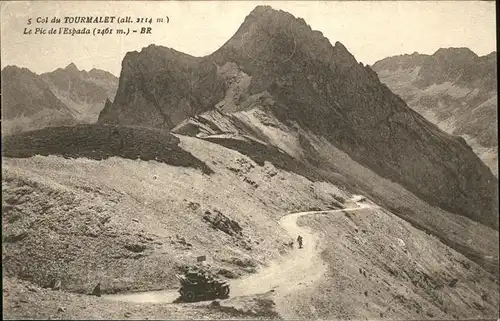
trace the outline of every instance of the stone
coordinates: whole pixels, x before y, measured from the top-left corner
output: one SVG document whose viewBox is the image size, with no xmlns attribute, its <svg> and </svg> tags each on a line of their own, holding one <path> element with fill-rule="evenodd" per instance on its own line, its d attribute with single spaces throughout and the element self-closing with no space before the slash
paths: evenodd
<svg viewBox="0 0 500 321">
<path fill-rule="evenodd" d="M 61 288 L 61 280 L 57 279 L 59 280 L 56 280 L 53 287 L 51 288 L 54 290 L 60 290 Z"/>
<path fill-rule="evenodd" d="M 91 294 L 92 295 L 94 295 L 98 297 L 101 297 L 101 282 L 98 282 L 98 283 L 94 288 Z"/>
</svg>

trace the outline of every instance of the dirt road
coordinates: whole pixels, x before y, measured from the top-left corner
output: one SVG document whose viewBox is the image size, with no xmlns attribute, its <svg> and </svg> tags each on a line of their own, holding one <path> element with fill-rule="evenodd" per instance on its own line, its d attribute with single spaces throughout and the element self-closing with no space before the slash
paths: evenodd
<svg viewBox="0 0 500 321">
<path fill-rule="evenodd" d="M 274 290 L 277 298 L 278 310 L 286 311 L 285 302 L 280 303 L 279 297 L 283 297 L 287 294 L 309 286 L 321 279 L 326 270 L 327 266 L 322 260 L 320 256 L 322 245 L 319 235 L 307 227 L 297 225 L 297 219 L 303 215 L 314 214 L 332 214 L 378 207 L 365 201 L 363 196 L 354 196 L 347 204 L 353 205 L 345 209 L 322 211 L 313 211 L 294 213 L 281 217 L 280 224 L 294 240 L 300 234 L 303 238 L 303 248 L 301 249 L 295 244 L 292 252 L 288 256 L 273 262 L 268 266 L 257 273 L 242 279 L 231 281 L 231 297 L 246 296 L 264 293 Z M 171 303 L 179 296 L 177 290 L 167 290 L 103 296 L 107 299 L 139 303 Z"/>
</svg>

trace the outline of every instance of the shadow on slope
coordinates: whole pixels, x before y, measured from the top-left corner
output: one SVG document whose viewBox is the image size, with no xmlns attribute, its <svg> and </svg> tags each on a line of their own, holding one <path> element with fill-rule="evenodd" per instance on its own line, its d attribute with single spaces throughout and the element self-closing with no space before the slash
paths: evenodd
<svg viewBox="0 0 500 321">
<path fill-rule="evenodd" d="M 355 186 L 341 175 L 334 172 L 329 172 L 327 178 L 322 171 L 307 162 L 300 161 L 285 153 L 275 146 L 261 143 L 250 139 L 246 139 L 236 134 L 233 138 L 229 137 L 203 137 L 202 139 L 218 144 L 225 147 L 239 152 L 247 156 L 263 167 L 266 161 L 283 170 L 300 175 L 314 182 L 318 182 L 325 181 L 345 187 L 353 188 Z"/>
<path fill-rule="evenodd" d="M 168 132 L 160 129 L 126 126 L 104 125 L 81 125 L 73 127 L 57 127 L 28 132 L 3 138 L 3 155 L 7 157 L 24 158 L 31 157 L 35 155 L 61 155 L 67 158 L 87 157 L 93 159 L 100 160 L 115 156 L 132 159 L 152 160 L 176 166 L 191 167 L 199 169 L 206 174 L 214 173 L 207 165 L 189 153 L 178 147 L 179 139 Z"/>
<path fill-rule="evenodd" d="M 259 142 L 248 139 L 243 139 L 223 137 L 224 138 L 214 137 L 205 137 L 204 139 L 211 142 L 216 143 L 230 149 L 235 150 L 249 157 L 254 161 L 261 166 L 264 166 L 265 161 L 268 161 L 272 163 L 277 167 L 303 176 L 312 180 L 320 180 L 320 176 L 311 169 L 306 166 L 305 164 L 298 161 L 292 157 L 284 153 L 274 146 L 269 145 L 265 145 Z"/>
</svg>

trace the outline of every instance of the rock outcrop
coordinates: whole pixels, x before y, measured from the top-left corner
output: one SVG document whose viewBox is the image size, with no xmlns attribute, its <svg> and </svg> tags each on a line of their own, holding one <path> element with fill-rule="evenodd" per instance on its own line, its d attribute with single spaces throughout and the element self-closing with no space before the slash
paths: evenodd
<svg viewBox="0 0 500 321">
<path fill-rule="evenodd" d="M 140 52 L 129 52 L 124 57 L 118 90 L 112 106 L 103 109 L 99 117 L 99 122 L 137 125 L 155 127 L 171 128 L 176 124 L 188 117 L 212 108 L 219 101 L 223 99 L 224 89 L 222 79 L 217 76 L 217 67 L 213 62 L 184 54 L 168 48 L 151 45 Z"/>
<path fill-rule="evenodd" d="M 289 128 L 297 126 L 327 140 L 347 153 L 350 157 L 384 177 L 399 183 L 429 203 L 493 227 L 498 227 L 497 180 L 466 143 L 442 131 L 407 106 L 405 102 L 382 83 L 372 69 L 358 62 L 340 42 L 333 45 L 320 32 L 312 30 L 302 19 L 298 19 L 288 13 L 260 5 L 250 13 L 232 38 L 213 54 L 200 58 L 192 57 L 164 47 L 150 46 L 139 52 L 128 53 L 123 61 L 119 87 L 114 103 L 106 107 L 100 114 L 99 122 L 171 128 L 188 118 L 215 109 L 231 114 L 257 107 Z M 245 123 L 240 124 L 239 129 L 245 129 Z"/>
</svg>

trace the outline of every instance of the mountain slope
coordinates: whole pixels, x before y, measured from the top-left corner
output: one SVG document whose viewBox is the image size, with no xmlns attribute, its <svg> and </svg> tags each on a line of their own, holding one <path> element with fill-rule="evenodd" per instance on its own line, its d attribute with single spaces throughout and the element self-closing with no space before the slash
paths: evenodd
<svg viewBox="0 0 500 321">
<path fill-rule="evenodd" d="M 328 319 L 365 317 L 369 319 L 476 318 L 496 318 L 498 309 L 498 282 L 493 275 L 438 240 L 384 209 L 363 208 L 358 211 L 327 213 L 299 218 L 298 223 L 314 227 L 311 233 L 319 234 L 317 247 L 305 237 L 307 249 L 313 247 L 322 256 L 314 262 L 324 274 L 315 282 L 312 276 L 301 280 L 296 277 L 284 280 L 286 285 L 268 292 L 270 286 L 252 282 L 259 272 L 266 272 L 275 262 L 303 254 L 289 245 L 296 235 L 288 235 L 279 222 L 290 213 L 323 209 L 352 208 L 351 195 L 341 183 L 315 182 L 266 162 L 259 164 L 241 153 L 202 139 L 178 135 L 177 139 L 160 130 L 126 127 L 79 126 L 57 129 L 66 132 L 65 141 L 72 142 L 72 131 L 92 130 L 96 134 L 91 141 L 103 136 L 103 146 L 88 146 L 97 150 L 119 151 L 119 142 L 102 135 L 103 130 L 117 128 L 138 146 L 167 138 L 163 153 L 171 159 L 184 159 L 187 153 L 210 168 L 210 174 L 205 174 L 194 166 L 185 166 L 170 162 L 112 157 L 100 160 L 86 158 L 68 159 L 54 155 L 23 158 L 6 157 L 2 168 L 4 199 L 2 218 L 3 270 L 8 281 L 5 300 L 5 315 L 10 318 L 59 316 L 73 319 L 89 315 L 101 318 L 122 317 L 125 309 L 137 318 L 162 318 L 183 313 L 194 319 L 212 306 L 208 303 L 172 304 L 171 300 L 139 304 L 117 303 L 85 296 L 100 281 L 103 293 L 167 289 L 175 294 L 178 286 L 175 276 L 184 266 L 196 264 L 196 257 L 205 254 L 212 270 L 230 278 L 237 278 L 231 297 L 220 302 L 221 307 L 233 307 L 233 311 L 259 311 L 258 307 L 247 303 L 267 293 L 275 302 L 281 317 L 293 319 L 318 317 Z M 344 166 L 352 166 L 365 183 L 401 199 L 412 208 L 426 212 L 433 221 L 439 221 L 457 237 L 485 255 L 498 255 L 498 232 L 485 226 L 429 206 L 391 182 L 386 181 L 367 169 L 363 172 L 355 162 L 338 151 L 326 150 Z M 37 139 L 26 139 L 24 147 L 45 148 L 55 141 L 49 129 L 29 133 Z M 44 290 L 39 287 L 54 280 L 61 280 L 61 292 Z M 237 290 L 242 287 L 255 295 L 238 298 Z M 241 227 L 241 234 L 227 228 L 228 224 Z M 293 275 L 294 265 L 286 263 L 285 267 Z M 80 143 L 74 151 L 79 152 L 86 146 Z M 224 318 L 242 318 L 239 314 Z"/>
<path fill-rule="evenodd" d="M 6 275 L 28 280 L 42 286 L 54 279 L 60 279 L 64 290 L 82 293 L 98 281 L 102 281 L 103 292 L 177 287 L 175 275 L 183 265 L 194 265 L 198 255 L 206 255 L 214 269 L 232 278 L 254 272 L 256 267 L 264 265 L 271 259 L 288 252 L 291 239 L 284 233 L 277 220 L 287 211 L 307 210 L 313 207 L 326 208 L 344 206 L 336 199 L 347 199 L 349 194 L 328 183 L 312 182 L 301 176 L 278 169 L 269 163 L 260 166 L 242 154 L 212 143 L 189 137 L 175 137 L 163 131 L 145 128 L 81 125 L 81 126 L 42 130 L 9 137 L 6 148 L 9 152 L 2 167 L 4 199 L 2 213 L 3 225 L 3 265 Z M 40 156 L 57 142 L 68 146 L 85 133 L 89 140 L 79 139 L 72 153 L 67 150 L 61 155 Z M 157 152 L 157 159 L 147 157 L 144 146 L 156 146 L 164 144 Z M 113 138 L 115 129 L 125 138 L 127 153 L 121 153 L 120 141 Z M 33 151 L 34 157 L 21 157 L 15 150 Z M 116 157 L 94 157 L 103 151 Z M 140 160 L 136 158 L 131 148 L 139 148 Z"/>
<path fill-rule="evenodd" d="M 416 53 L 386 58 L 375 63 L 373 67 L 383 82 L 392 90 L 407 102 L 409 106 L 448 133 L 462 136 L 484 162 L 498 175 L 497 111 L 496 52 L 480 57 L 467 48 L 441 48 L 432 55 L 425 55 Z"/>
<path fill-rule="evenodd" d="M 431 204 L 473 219 L 494 228 L 498 228 L 497 180 L 464 142 L 441 131 L 407 106 L 403 101 L 380 82 L 375 72 L 356 61 L 343 45 L 337 42 L 334 47 L 319 31 L 314 31 L 303 21 L 285 12 L 259 6 L 245 20 L 234 36 L 212 55 L 196 58 L 165 47 L 149 46 L 141 51 L 127 54 L 123 61 L 119 87 L 114 103 L 109 105 L 100 113 L 99 122 L 171 128 L 189 117 L 216 109 L 227 115 L 257 107 L 271 118 L 275 117 L 289 129 L 298 126 L 327 141 L 345 152 L 356 161 L 372 169 L 381 176 L 399 183 Z M 236 127 L 237 132 L 249 132 L 241 122 Z M 328 170 L 329 164 L 316 164 L 320 169 Z M 254 138 L 260 133 L 250 130 Z M 310 159 L 314 164 L 315 156 Z"/>
<path fill-rule="evenodd" d="M 2 266 L 5 277 L 5 318 L 178 318 L 241 319 L 245 318 L 324 319 L 498 319 L 498 229 L 494 229 L 497 212 L 487 207 L 497 196 L 495 179 L 462 140 L 442 132 L 410 109 L 380 82 L 372 70 L 359 64 L 339 42 L 333 45 L 301 20 L 266 7 L 256 7 L 238 31 L 218 52 L 199 59 L 156 45 L 126 55 L 115 101 L 107 100 L 98 124 L 44 129 L 3 138 Z M 200 255 L 207 256 L 206 267 L 231 282 L 231 298 L 214 302 L 174 303 L 168 293 L 176 295 L 179 284 L 176 274 L 197 263 Z M 86 296 L 99 281 L 103 293 L 125 292 L 113 298 L 147 298 L 139 303 L 119 302 Z M 304 234 L 304 249 L 293 248 L 297 234 Z M 61 292 L 40 288 L 60 280 Z M 295 212 L 334 210 L 299 217 Z M 461 215 L 443 210 L 447 207 L 457 212 L 462 205 Z M 151 293 L 129 293 L 162 289 Z"/>
<path fill-rule="evenodd" d="M 104 108 L 106 101 L 115 96 L 118 79 L 113 75 L 105 71 L 94 69 L 88 72 L 78 70 L 74 64 L 71 64 L 64 69 L 60 68 L 52 72 L 38 75 L 25 68 L 21 68 L 14 66 L 5 67 L 2 71 L 2 102 L 4 107 L 2 112 L 3 126 L 2 133 L 7 134 L 17 133 L 49 127 L 68 126 L 80 123 L 92 123 L 96 122 L 100 111 Z"/>
<path fill-rule="evenodd" d="M 118 83 L 118 79 L 113 75 L 103 70 L 93 69 L 88 72 L 83 70 L 81 72 L 73 63 L 64 68 L 60 68 L 52 72 L 42 74 L 41 76 L 47 83 L 55 95 L 74 112 L 75 117 L 78 119 L 79 123 L 95 123 L 100 112 L 104 107 L 106 100 L 113 99 L 117 89 Z"/>
<path fill-rule="evenodd" d="M 139 53 L 134 51 L 126 54 L 122 63 L 122 69 L 117 93 L 112 106 L 111 104 L 100 113 L 99 122 L 170 128 L 187 117 L 210 108 L 223 97 L 224 88 L 221 80 L 217 78 L 216 67 L 213 63 L 172 50 L 151 45 Z"/>
<path fill-rule="evenodd" d="M 71 125 L 75 123 L 75 119 L 72 114 L 71 110 L 54 95 L 48 86 L 41 77 L 24 68 L 20 68 L 13 66 L 7 66 L 2 71 L 2 134 L 9 134 L 29 130 L 39 129 L 44 127 L 53 126 Z"/>
</svg>

